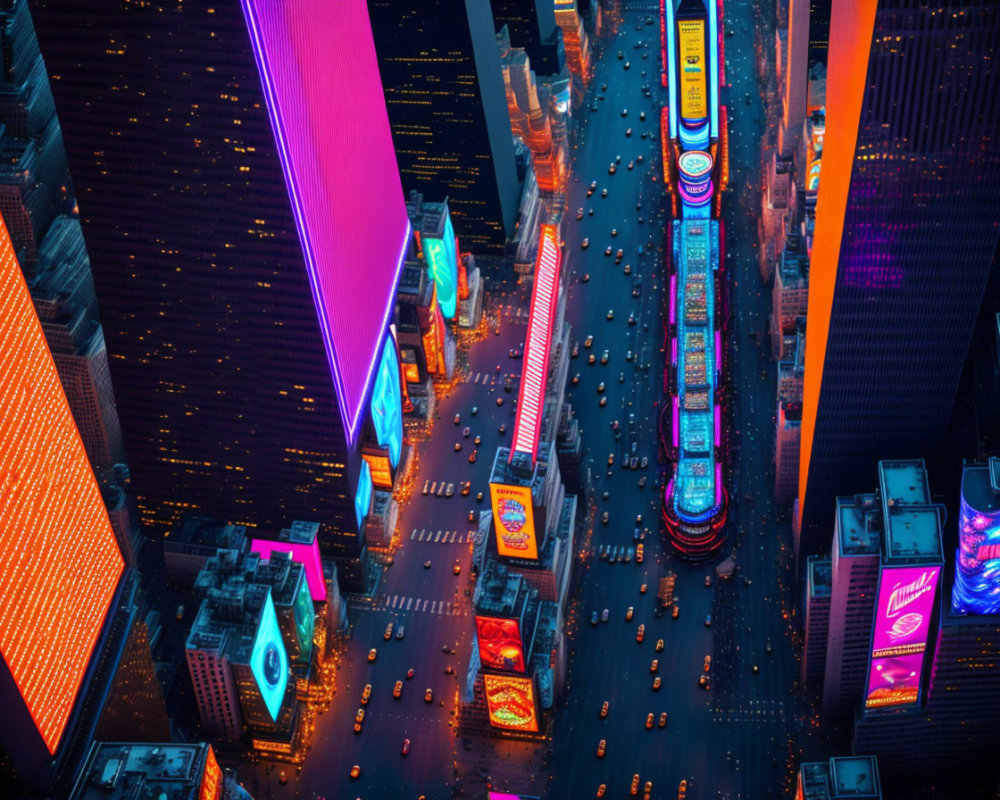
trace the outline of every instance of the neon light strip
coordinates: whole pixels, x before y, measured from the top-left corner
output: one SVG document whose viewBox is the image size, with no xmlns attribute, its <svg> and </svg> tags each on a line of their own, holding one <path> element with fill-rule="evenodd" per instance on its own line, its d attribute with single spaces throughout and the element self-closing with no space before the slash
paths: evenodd
<svg viewBox="0 0 1000 800">
<path fill-rule="evenodd" d="M 542 225 L 536 262 L 533 293 L 523 361 L 522 381 L 510 458 L 517 452 L 529 454 L 534 465 L 543 414 L 552 329 L 558 295 L 558 284 L 561 261 L 561 252 L 556 238 L 555 229 L 552 225 Z"/>
<path fill-rule="evenodd" d="M 710 98 L 710 138 L 717 141 L 719 129 L 719 76 L 718 21 L 716 4 L 710 0 L 708 4 L 709 28 L 709 44 L 710 50 L 709 54 L 710 82 L 709 86 Z"/>
<path fill-rule="evenodd" d="M 720 407 L 715 404 L 714 413 L 714 446 L 719 447 L 721 440 L 721 422 Z"/>
<path fill-rule="evenodd" d="M 678 448 L 679 444 L 679 402 L 678 397 L 676 394 L 672 399 L 672 443 L 674 448 Z"/>
<path fill-rule="evenodd" d="M 717 381 L 721 383 L 721 364 L 722 360 L 721 337 L 720 331 L 717 329 L 715 333 L 715 351 L 714 355 L 716 368 Z M 719 437 L 716 433 L 716 440 L 719 441 Z"/>
<path fill-rule="evenodd" d="M 675 271 L 670 277 L 669 319 L 671 325 L 676 325 L 676 282 L 677 280 Z"/>
<path fill-rule="evenodd" d="M 678 115 L 677 84 L 677 73 L 675 47 L 676 28 L 674 17 L 673 0 L 669 0 L 665 3 L 666 19 L 666 28 L 668 83 L 670 118 L 670 139 L 677 139 L 677 119 Z"/>
</svg>

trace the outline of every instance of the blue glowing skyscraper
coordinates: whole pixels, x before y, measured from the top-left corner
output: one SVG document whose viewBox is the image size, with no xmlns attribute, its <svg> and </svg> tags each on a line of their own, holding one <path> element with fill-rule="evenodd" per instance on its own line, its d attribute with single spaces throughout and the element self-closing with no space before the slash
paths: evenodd
<svg viewBox="0 0 1000 800">
<path fill-rule="evenodd" d="M 362 474 L 361 444 L 387 448 L 395 465 L 402 435 L 394 341 L 388 334 L 388 321 L 409 230 L 365 1 L 263 0 L 177 6 L 167 15 L 154 6 L 102 0 L 87 4 L 50 0 L 33 11 L 66 142 L 97 289 L 135 487 L 147 522 L 166 525 L 187 509 L 250 525 L 280 528 L 299 518 L 321 522 L 321 550 L 338 560 L 340 581 L 349 589 L 363 588 L 364 522 L 354 511 Z"/>
</svg>

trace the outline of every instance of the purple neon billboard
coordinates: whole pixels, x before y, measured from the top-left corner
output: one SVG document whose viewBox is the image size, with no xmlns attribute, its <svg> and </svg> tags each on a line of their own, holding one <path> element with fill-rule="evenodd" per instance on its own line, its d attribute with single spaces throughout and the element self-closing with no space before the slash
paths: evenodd
<svg viewBox="0 0 1000 800">
<path fill-rule="evenodd" d="M 883 568 L 880 577 L 879 592 L 876 606 L 869 675 L 865 699 L 866 709 L 917 703 L 919 696 L 922 668 L 939 577 L 940 566 L 924 566 Z"/>
<path fill-rule="evenodd" d="M 318 547 L 318 541 L 314 540 L 310 543 L 303 543 L 257 539 L 252 539 L 251 544 L 251 552 L 259 553 L 262 559 L 269 559 L 274 552 L 290 553 L 293 561 L 300 563 L 304 566 L 306 579 L 312 599 L 320 603 L 327 599 L 327 595 L 321 560 Z"/>
<path fill-rule="evenodd" d="M 296 224 L 348 442 L 355 444 L 365 404 L 366 391 L 379 356 L 409 233 L 409 227 L 365 0 L 241 0 Z"/>
</svg>

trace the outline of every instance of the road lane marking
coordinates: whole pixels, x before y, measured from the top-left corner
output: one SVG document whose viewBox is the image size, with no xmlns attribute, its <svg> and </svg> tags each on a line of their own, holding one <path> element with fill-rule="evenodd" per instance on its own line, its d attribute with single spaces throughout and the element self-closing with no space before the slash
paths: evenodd
<svg viewBox="0 0 1000 800">
<path fill-rule="evenodd" d="M 406 610 L 410 610 L 413 603 L 413 599 L 412 597 L 408 599 L 407 603 Z"/>
</svg>

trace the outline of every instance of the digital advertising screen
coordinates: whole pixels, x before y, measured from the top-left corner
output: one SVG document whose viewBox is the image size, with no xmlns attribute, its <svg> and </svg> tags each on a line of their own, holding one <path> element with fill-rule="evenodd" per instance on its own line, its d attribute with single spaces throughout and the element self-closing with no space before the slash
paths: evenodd
<svg viewBox="0 0 1000 800">
<path fill-rule="evenodd" d="M 935 599 L 940 567 L 936 566 L 884 567 L 881 572 L 875 615 L 870 666 L 865 702 L 866 709 L 917 703 L 922 674 L 922 667 Z"/>
<path fill-rule="evenodd" d="M 681 117 L 687 119 L 702 119 L 708 117 L 704 21 L 700 20 L 678 20 L 677 24 L 679 47 L 679 60 Z"/>
<path fill-rule="evenodd" d="M 399 364 L 394 336 L 388 335 L 386 339 L 378 367 L 376 371 L 371 400 L 371 416 L 379 444 L 388 449 L 391 463 L 393 467 L 397 466 L 400 457 L 403 437 L 402 416 L 402 407 Z"/>
<path fill-rule="evenodd" d="M 262 698 L 272 720 L 276 720 L 280 710 L 288 683 L 289 661 L 282 639 L 272 598 L 268 592 L 250 659 L 250 665 Z"/>
<path fill-rule="evenodd" d="M 217 800 L 221 796 L 222 786 L 222 773 L 215 756 L 213 748 L 209 744 L 205 767 L 200 785 L 199 796 L 199 800 Z"/>
<path fill-rule="evenodd" d="M 958 613 L 992 614 L 1000 613 L 1000 509 L 981 511 L 973 507 L 967 500 L 967 484 L 974 480 L 989 481 L 986 467 L 980 469 L 966 468 L 963 478 L 963 490 L 960 507 L 959 522 L 959 544 L 956 560 L 955 582 L 952 594 L 952 609 Z"/>
<path fill-rule="evenodd" d="M 308 661 L 311 656 L 315 624 L 315 612 L 307 581 L 303 581 L 296 597 L 293 610 L 297 637 L 303 661 Z"/>
<path fill-rule="evenodd" d="M 449 213 L 446 218 L 442 239 L 426 236 L 422 236 L 422 245 L 430 276 L 436 285 L 439 304 L 444 317 L 449 320 L 454 318 L 457 307 L 457 285 L 458 281 L 456 243 L 454 232 Z"/>
<path fill-rule="evenodd" d="M 393 485 L 393 475 L 391 463 L 389 457 L 383 453 L 368 451 L 362 451 L 362 457 L 369 466 L 372 481 L 375 487 L 382 489 L 391 489 Z"/>
<path fill-rule="evenodd" d="M 476 615 L 476 628 L 481 662 L 484 667 L 524 673 L 525 669 L 523 646 L 518 620 Z"/>
<path fill-rule="evenodd" d="M 491 725 L 496 728 L 526 732 L 535 732 L 539 730 L 532 679 L 527 677 L 495 675 L 483 672 L 484 690 Z"/>
<path fill-rule="evenodd" d="M 534 560 L 538 557 L 536 536 L 533 517 L 532 497 L 530 487 L 490 483 L 490 489 L 498 552 L 502 556 L 530 559 Z"/>
<path fill-rule="evenodd" d="M 327 596 L 326 587 L 319 550 L 318 541 L 314 540 L 309 544 L 259 539 L 252 539 L 250 548 L 251 552 L 259 553 L 263 559 L 268 559 L 273 552 L 287 552 L 291 554 L 294 561 L 303 564 L 309 589 L 313 600 L 320 602 L 326 601 Z"/>
<path fill-rule="evenodd" d="M 373 483 L 370 469 L 366 460 L 362 460 L 357 490 L 355 496 L 355 509 L 358 527 L 360 529 L 369 512 L 371 505 L 373 490 Z"/>
</svg>

